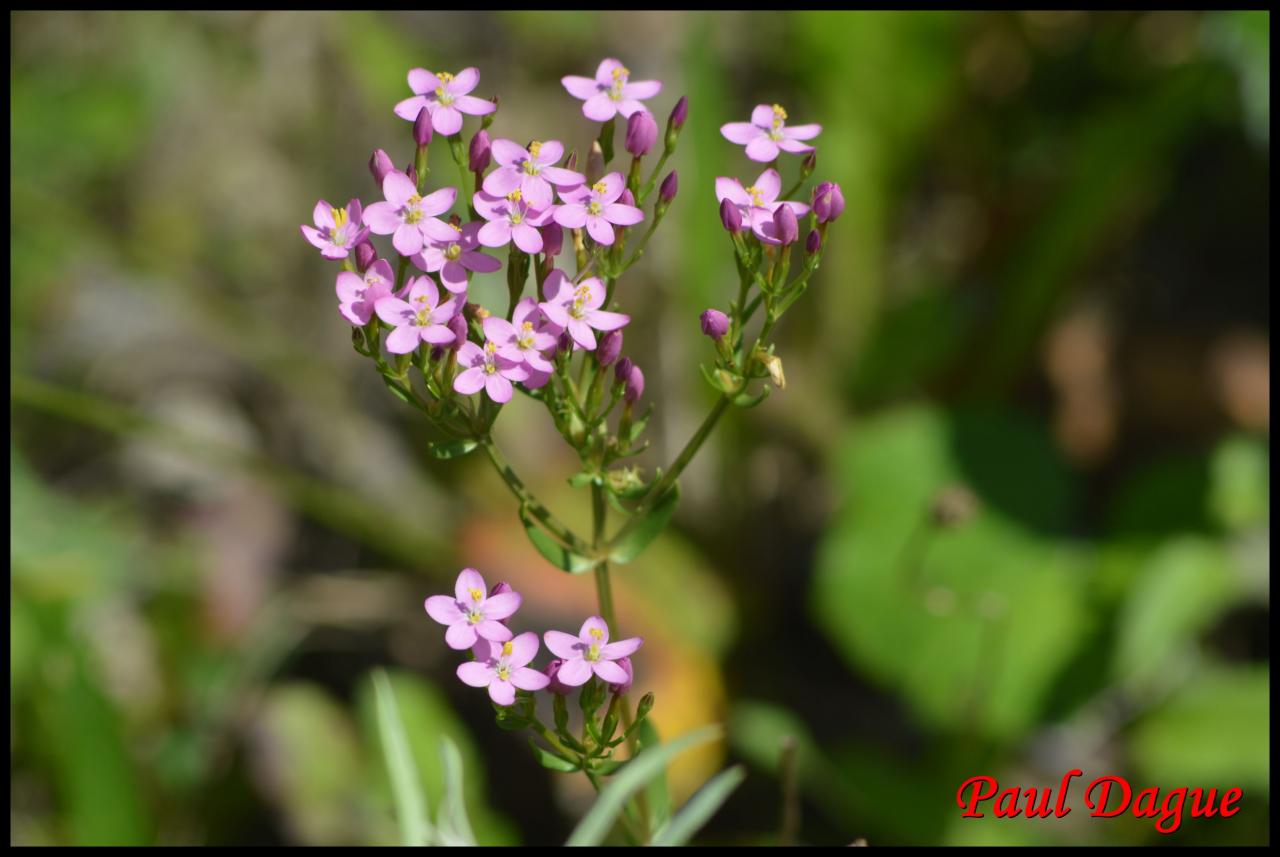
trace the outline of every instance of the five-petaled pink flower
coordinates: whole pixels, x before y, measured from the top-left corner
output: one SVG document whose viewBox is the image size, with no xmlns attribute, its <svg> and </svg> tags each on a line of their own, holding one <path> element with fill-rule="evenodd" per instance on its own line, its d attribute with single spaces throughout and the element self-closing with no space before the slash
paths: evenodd
<svg viewBox="0 0 1280 857">
<path fill-rule="evenodd" d="M 474 568 L 464 568 L 456 580 L 454 597 L 439 595 L 428 597 L 425 602 L 425 610 L 435 621 L 448 626 L 445 638 L 448 645 L 455 650 L 468 649 L 480 638 L 501 643 L 513 638 L 510 629 L 500 621 L 514 614 L 521 604 L 522 598 L 517 592 L 511 591 L 489 596 L 482 576 Z"/>
<path fill-rule="evenodd" d="M 450 187 L 443 188 L 424 197 L 419 194 L 413 181 L 404 172 L 392 171 L 383 178 L 382 187 L 386 201 L 372 204 L 364 210 L 364 222 L 374 234 L 384 235 L 393 234 L 393 246 L 400 255 L 410 256 L 420 252 L 427 238 L 425 230 L 429 225 L 433 230 L 440 226 L 448 226 L 435 217 L 446 212 L 454 205 L 456 190 Z"/>
<path fill-rule="evenodd" d="M 337 295 L 340 301 L 340 314 L 354 325 L 361 326 L 367 325 L 374 313 L 377 301 L 392 294 L 394 279 L 389 263 L 383 259 L 378 259 L 372 263 L 362 276 L 356 273 L 344 270 L 338 274 L 335 286 Z"/>
<path fill-rule="evenodd" d="M 487 687 L 491 699 L 499 705 L 508 706 L 514 702 L 516 689 L 535 691 L 548 687 L 549 679 L 545 674 L 527 666 L 537 654 L 539 643 L 536 633 L 531 631 L 520 634 L 505 642 L 481 641 L 476 647 L 477 660 L 461 664 L 457 669 L 457 675 L 466 684 L 473 687 Z M 480 654 L 486 648 L 488 653 Z"/>
<path fill-rule="evenodd" d="M 751 186 L 744 188 L 738 179 L 718 176 L 715 187 L 717 199 L 722 201 L 727 199 L 738 208 L 744 221 L 756 232 L 766 222 L 771 222 L 774 213 L 781 204 L 790 207 L 797 217 L 807 213 L 808 205 L 797 202 L 776 200 L 782 187 L 779 172 L 771 168 L 764 171 Z"/>
<path fill-rule="evenodd" d="M 541 326 L 541 312 L 534 297 L 525 297 L 517 303 L 510 322 L 496 316 L 488 316 L 482 324 L 486 338 L 498 345 L 498 352 L 509 359 L 522 362 L 530 372 L 540 375 L 552 373 L 554 367 L 543 352 L 554 351 L 558 338 Z"/>
<path fill-rule="evenodd" d="M 597 344 L 593 330 L 608 331 L 623 328 L 630 320 L 628 315 L 599 309 L 606 297 L 606 291 L 600 280 L 594 277 L 587 278 L 581 284 L 576 284 L 558 269 L 554 269 L 547 277 L 544 286 L 549 299 L 539 305 L 549 320 L 567 331 L 577 345 L 586 350 L 594 350 Z"/>
<path fill-rule="evenodd" d="M 607 58 L 600 63 L 594 79 L 580 76 L 564 76 L 561 83 L 573 97 L 584 100 L 583 113 L 589 119 L 599 122 L 609 121 L 618 113 L 627 118 L 637 111 L 646 109 L 640 100 L 653 97 L 661 91 L 661 81 L 652 80 L 629 82 L 630 71 L 617 59 Z"/>
<path fill-rule="evenodd" d="M 346 208 L 335 208 L 323 200 L 318 201 L 313 212 L 314 227 L 304 225 L 300 227 L 303 235 L 312 245 L 321 250 L 321 255 L 328 259 L 342 259 L 347 257 L 352 248 L 367 236 L 368 230 L 361 227 L 362 210 L 359 199 L 352 199 Z"/>
<path fill-rule="evenodd" d="M 525 381 L 529 374 L 522 360 L 510 358 L 499 352 L 499 344 L 489 338 L 483 347 L 469 341 L 462 344 L 457 353 L 458 365 L 468 367 L 454 378 L 454 390 L 464 395 L 471 395 L 483 388 L 491 400 L 499 404 L 505 404 L 513 396 L 512 382 Z"/>
<path fill-rule="evenodd" d="M 410 257 L 416 266 L 429 273 L 438 273 L 443 286 L 454 294 L 461 294 L 467 291 L 467 272 L 490 273 L 501 269 L 501 261 L 479 251 L 478 233 L 483 224 L 471 222 L 460 226 L 437 220 L 428 220 L 423 230 L 428 240 L 421 253 Z"/>
<path fill-rule="evenodd" d="M 422 68 L 414 68 L 408 72 L 408 83 L 415 95 L 398 103 L 394 108 L 397 115 L 406 120 L 415 121 L 421 109 L 426 106 L 430 114 L 434 131 L 447 137 L 456 134 L 462 129 L 463 115 L 483 116 L 496 111 L 496 103 L 468 95 L 479 84 L 480 74 L 476 68 L 470 66 L 455 75 L 445 72 L 432 73 Z"/>
<path fill-rule="evenodd" d="M 552 184 L 561 187 L 574 187 L 585 183 L 585 176 L 574 171 L 554 166 L 563 154 L 563 145 L 558 141 L 532 142 L 527 150 L 510 140 L 498 139 L 491 143 L 491 155 L 500 166 L 484 179 L 483 190 L 493 197 L 503 197 L 518 189 L 529 206 L 536 209 L 546 209 L 553 203 Z"/>
<path fill-rule="evenodd" d="M 592 616 L 584 622 L 577 637 L 558 631 L 547 631 L 544 635 L 545 644 L 552 653 L 563 660 L 556 673 L 557 679 L 565 685 L 573 687 L 586 683 L 594 674 L 606 682 L 621 685 L 630 683 L 632 677 L 615 661 L 633 654 L 642 646 L 643 638 L 635 637 L 610 644 L 608 626 L 600 616 Z"/>
<path fill-rule="evenodd" d="M 504 196 L 498 197 L 482 192 L 475 193 L 473 203 L 477 212 L 488 221 L 476 234 L 480 243 L 488 247 L 498 248 L 513 242 L 524 253 L 537 253 L 543 249 L 543 237 L 537 228 L 543 225 L 552 218 L 554 208 L 538 209 L 532 206 L 524 199 L 521 191 L 517 189 Z"/>
<path fill-rule="evenodd" d="M 387 350 L 394 354 L 404 354 L 414 351 L 420 342 L 436 345 L 452 344 L 456 334 L 446 325 L 457 312 L 456 300 L 452 297 L 441 303 L 438 288 L 430 276 L 421 275 L 410 282 L 405 300 L 393 295 L 380 298 L 375 304 L 375 311 L 381 320 L 395 328 L 386 339 Z"/>
<path fill-rule="evenodd" d="M 813 151 L 814 147 L 801 142 L 817 136 L 822 130 L 819 124 L 810 124 L 787 127 L 786 123 L 787 113 L 779 104 L 760 104 L 753 111 L 750 122 L 727 123 L 721 127 L 721 134 L 732 143 L 746 145 L 746 155 L 754 161 L 767 163 L 777 159 L 780 150 L 793 153 L 805 153 Z"/>
<path fill-rule="evenodd" d="M 600 245 L 610 245 L 616 240 L 613 225 L 628 226 L 641 222 L 644 218 L 642 210 L 634 206 L 616 202 L 627 188 L 620 172 L 612 172 L 591 186 L 582 185 L 567 191 L 561 189 L 560 194 L 565 203 L 556 208 L 553 216 L 556 223 L 566 228 L 575 229 L 585 226 L 591 237 Z"/>
</svg>

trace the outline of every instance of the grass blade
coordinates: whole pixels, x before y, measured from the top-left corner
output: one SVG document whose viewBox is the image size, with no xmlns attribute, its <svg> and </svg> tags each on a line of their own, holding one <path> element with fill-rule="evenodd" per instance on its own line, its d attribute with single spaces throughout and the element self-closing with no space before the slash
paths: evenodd
<svg viewBox="0 0 1280 857">
<path fill-rule="evenodd" d="M 467 815 L 463 777 L 464 768 L 460 752 L 452 739 L 442 735 L 440 743 L 445 772 L 445 792 L 443 796 L 437 820 L 437 829 L 441 845 L 458 845 L 473 846 L 477 844 Z"/>
<path fill-rule="evenodd" d="M 392 788 L 397 817 L 404 845 L 427 845 L 431 834 L 420 778 L 412 756 L 391 685 L 385 671 L 379 670 L 374 673 L 380 739 Z"/>
<path fill-rule="evenodd" d="M 747 776 L 742 766 L 734 766 L 719 774 L 704 785 L 665 826 L 655 834 L 652 843 L 656 846 L 684 846 L 709 820 Z"/>
</svg>

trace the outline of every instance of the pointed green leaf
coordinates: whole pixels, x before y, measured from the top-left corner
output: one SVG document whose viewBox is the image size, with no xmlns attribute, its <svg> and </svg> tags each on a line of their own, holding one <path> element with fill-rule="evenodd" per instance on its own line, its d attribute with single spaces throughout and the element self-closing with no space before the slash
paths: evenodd
<svg viewBox="0 0 1280 857">
<path fill-rule="evenodd" d="M 579 763 L 566 759 L 555 753 L 544 749 L 538 746 L 533 737 L 529 737 L 529 744 L 534 753 L 535 757 L 541 766 L 549 770 L 566 773 L 576 772 L 580 767 Z"/>
<path fill-rule="evenodd" d="M 767 398 L 771 391 L 772 387 L 767 385 L 762 388 L 760 393 L 754 396 L 746 393 L 742 393 L 733 398 L 732 402 L 735 406 L 746 409 L 754 407 Z"/>
<path fill-rule="evenodd" d="M 425 801 L 421 790 L 420 779 L 413 760 L 391 686 L 385 672 L 380 670 L 374 674 L 380 739 L 391 781 L 396 808 L 404 845 L 426 845 L 432 832 L 425 811 Z"/>
<path fill-rule="evenodd" d="M 473 846 L 477 844 L 466 810 L 462 758 L 457 746 L 449 736 L 441 735 L 440 750 L 445 772 L 445 790 L 437 822 L 437 837 L 440 845 L 452 845 Z"/>
<path fill-rule="evenodd" d="M 643 518 L 638 520 L 635 525 L 622 540 L 612 546 L 610 553 L 610 560 L 619 564 L 625 564 L 640 554 L 664 529 L 672 516 L 679 501 L 679 488 L 677 482 L 662 499 Z"/>
<path fill-rule="evenodd" d="M 543 529 L 528 511 L 526 506 L 520 506 L 520 517 L 530 541 L 540 554 L 556 567 L 572 574 L 581 574 L 594 568 L 595 564 L 592 560 L 576 553 L 561 544 Z"/>
<path fill-rule="evenodd" d="M 652 844 L 656 846 L 684 846 L 710 819 L 747 776 L 742 766 L 735 766 L 719 774 L 703 786 L 668 823 L 655 833 Z"/>
<path fill-rule="evenodd" d="M 428 450 L 434 457 L 444 460 L 459 458 L 473 451 L 478 445 L 476 441 L 469 439 L 456 439 L 454 440 L 428 444 Z"/>
</svg>

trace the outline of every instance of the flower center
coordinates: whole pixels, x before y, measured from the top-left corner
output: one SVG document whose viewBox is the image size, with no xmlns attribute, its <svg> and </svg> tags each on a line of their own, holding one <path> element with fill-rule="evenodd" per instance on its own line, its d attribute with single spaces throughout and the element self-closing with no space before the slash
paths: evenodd
<svg viewBox="0 0 1280 857">
<path fill-rule="evenodd" d="M 423 308 L 418 310 L 414 316 L 413 324 L 420 327 L 427 326 L 430 322 L 430 314 L 431 312 L 429 308 Z"/>
<path fill-rule="evenodd" d="M 467 619 L 471 624 L 477 624 L 483 620 L 483 616 L 478 609 L 473 608 L 465 614 Z"/>
<path fill-rule="evenodd" d="M 584 659 L 591 662 L 599 661 L 600 656 L 600 648 L 599 643 L 593 643 L 588 648 L 584 655 Z"/>
<path fill-rule="evenodd" d="M 448 92 L 446 87 L 448 83 L 454 81 L 454 75 L 447 72 L 439 72 L 436 76 L 441 83 L 435 90 L 435 94 L 440 104 L 447 106 L 451 105 L 454 100 L 453 95 Z"/>
<path fill-rule="evenodd" d="M 764 205 L 763 198 L 763 192 L 754 186 L 745 188 L 745 192 L 751 197 L 753 207 L 761 207 Z"/>
<path fill-rule="evenodd" d="M 497 346 L 493 341 L 487 341 L 484 347 L 484 351 L 485 363 L 484 370 L 486 374 L 491 375 L 497 371 L 496 363 L 494 361 L 494 355 L 496 354 Z"/>
<path fill-rule="evenodd" d="M 445 250 L 444 253 L 445 257 L 450 261 L 455 261 L 460 257 L 461 251 L 460 244 L 455 242 L 450 244 Z"/>
<path fill-rule="evenodd" d="M 411 208 L 404 214 L 404 222 L 408 224 L 417 224 L 423 219 L 423 213 L 418 208 Z"/>
<path fill-rule="evenodd" d="M 333 208 L 331 211 L 335 226 L 335 230 L 341 229 L 348 221 L 348 216 L 345 209 Z"/>
<path fill-rule="evenodd" d="M 496 671 L 496 674 L 499 680 L 504 682 L 509 680 L 510 670 L 510 666 L 504 663 L 499 666 Z"/>
<path fill-rule="evenodd" d="M 602 208 L 601 204 L 597 201 L 592 201 L 587 205 L 588 213 L 593 216 L 597 216 L 601 214 Z"/>
<path fill-rule="evenodd" d="M 626 85 L 630 71 L 624 67 L 620 66 L 613 69 L 611 73 L 613 82 L 609 91 L 609 97 L 616 101 L 622 99 L 622 89 Z"/>
<path fill-rule="evenodd" d="M 532 322 L 524 321 L 521 327 L 521 331 L 517 339 L 517 344 L 520 349 L 525 350 L 533 348 L 533 326 Z"/>
</svg>

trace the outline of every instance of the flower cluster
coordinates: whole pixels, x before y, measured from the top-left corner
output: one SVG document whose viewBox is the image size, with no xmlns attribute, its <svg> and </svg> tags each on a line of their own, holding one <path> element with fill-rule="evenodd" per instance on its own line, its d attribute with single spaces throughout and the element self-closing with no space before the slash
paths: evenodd
<svg viewBox="0 0 1280 857">
<path fill-rule="evenodd" d="M 581 155 L 561 141 L 570 135 L 544 128 L 527 145 L 491 132 L 499 99 L 476 96 L 482 77 L 475 67 L 452 73 L 415 68 L 408 73 L 410 96 L 393 106 L 395 114 L 410 123 L 414 156 L 401 168 L 384 149 L 374 150 L 368 165 L 381 198 L 336 207 L 320 200 L 301 234 L 325 258 L 341 263 L 335 286 L 340 316 L 352 326 L 353 347 L 373 362 L 387 388 L 424 415 L 434 435 L 427 449 L 442 459 L 482 449 L 517 500 L 521 522 L 533 545 L 552 566 L 596 580 L 601 614 L 587 618 L 576 635 L 559 631 L 513 633 L 509 623 L 522 605 L 521 595 L 502 582 L 488 590 L 479 571 L 463 569 L 451 594 L 426 599 L 427 615 L 446 627 L 446 645 L 472 655 L 456 672 L 465 685 L 487 688 L 502 729 L 533 729 L 545 742 L 533 752 L 549 768 L 607 777 L 620 763 L 611 754 L 625 740 L 631 757 L 638 751 L 636 730 L 654 701 L 647 693 L 633 711 L 626 699 L 641 638 L 611 639 L 610 565 L 626 563 L 642 552 L 668 522 L 679 496 L 677 480 L 728 406 L 750 407 L 786 381 L 771 335 L 777 321 L 804 292 L 826 248 L 828 227 L 844 209 L 840 187 L 820 182 L 803 203 L 797 195 L 816 167 L 817 124 L 787 125 L 788 112 L 777 104 L 756 106 L 749 121 L 724 124 L 721 133 L 766 168 L 748 185 L 736 177 L 717 177 L 714 190 L 740 281 L 737 296 L 726 310 L 708 309 L 698 318 L 701 329 L 715 344 L 714 362 L 700 367 L 719 397 L 708 417 L 672 462 L 649 479 L 625 460 L 643 453 L 650 410 L 638 411 L 646 374 L 624 351 L 624 330 L 632 319 L 619 305 L 619 280 L 639 260 L 680 190 L 676 171 L 663 172 L 690 113 L 686 97 L 674 102 L 663 131 L 646 103 L 663 92 L 658 80 L 636 80 L 620 60 L 607 58 L 591 77 L 566 75 L 561 84 L 597 129 Z M 492 426 L 517 391 L 541 404 L 582 465 L 569 484 L 591 490 L 591 537 L 578 534 L 535 497 L 494 444 Z M 503 271 L 508 295 L 505 308 L 485 307 L 473 298 L 473 280 Z M 445 146 L 458 175 L 433 188 L 430 154 Z M 777 164 L 782 153 L 800 155 L 798 178 L 787 191 Z M 583 716 L 581 733 L 570 731 L 565 698 L 576 691 Z M 538 720 L 534 700 L 545 689 L 555 713 L 554 729 Z M 541 670 L 533 665 L 543 642 L 553 657 Z M 617 151 L 614 138 L 619 124 L 626 126 Z M 626 153 L 631 163 L 609 167 Z M 479 124 L 465 140 L 467 122 Z M 609 532 L 611 514 L 622 522 Z"/>
</svg>

